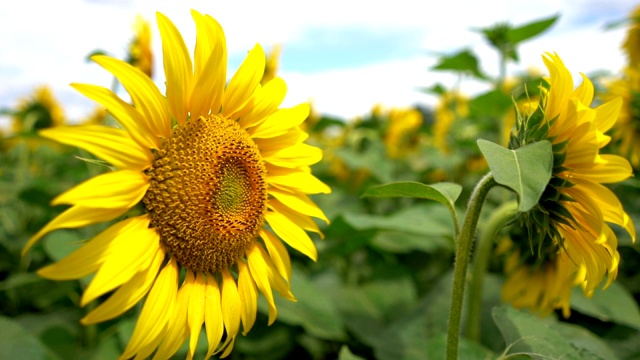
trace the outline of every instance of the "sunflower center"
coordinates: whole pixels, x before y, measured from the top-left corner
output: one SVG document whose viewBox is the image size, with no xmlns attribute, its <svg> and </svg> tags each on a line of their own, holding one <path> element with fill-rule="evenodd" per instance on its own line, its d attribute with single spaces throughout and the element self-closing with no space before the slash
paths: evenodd
<svg viewBox="0 0 640 360">
<path fill-rule="evenodd" d="M 248 135 L 236 122 L 213 114 L 207 118 L 192 119 L 182 126 L 174 128 L 171 138 L 165 141 L 155 155 L 153 166 L 148 173 L 151 178 L 151 185 L 142 201 L 151 218 L 151 226 L 156 229 L 166 250 L 185 267 L 193 271 L 217 272 L 230 267 L 239 259 L 258 234 L 263 225 L 267 199 L 266 171 L 258 148 Z"/>
</svg>

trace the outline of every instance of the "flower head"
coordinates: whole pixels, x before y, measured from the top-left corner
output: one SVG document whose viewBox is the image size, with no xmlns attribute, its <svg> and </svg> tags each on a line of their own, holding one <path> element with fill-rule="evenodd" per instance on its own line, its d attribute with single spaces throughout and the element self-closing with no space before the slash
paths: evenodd
<svg viewBox="0 0 640 360">
<path fill-rule="evenodd" d="M 131 96 L 132 106 L 106 88 L 85 84 L 73 84 L 74 88 L 105 107 L 124 129 L 95 125 L 86 125 L 41 131 L 42 136 L 87 150 L 111 165 L 116 170 L 94 177 L 58 196 L 52 203 L 72 205 L 33 236 L 24 248 L 24 253 L 47 233 L 57 229 L 79 227 L 120 217 L 140 203 L 144 214 L 127 216 L 107 228 L 65 259 L 39 270 L 39 275 L 56 280 L 75 279 L 96 273 L 80 300 L 83 306 L 106 294 L 111 295 L 82 319 L 83 324 L 97 323 L 117 317 L 147 296 L 134 331 L 122 358 L 145 358 L 154 353 L 158 358 L 169 358 L 189 338 L 189 356 L 193 356 L 203 324 L 209 344 L 207 357 L 221 351 L 223 357 L 229 355 L 242 323 L 243 333 L 248 332 L 256 320 L 258 291 L 263 294 L 268 305 L 269 324 L 275 320 L 277 313 L 273 295 L 273 289 L 286 299 L 295 300 L 289 289 L 291 266 L 288 253 L 282 241 L 314 260 L 317 256 L 316 248 L 306 231 L 321 233 L 312 216 L 327 221 L 322 211 L 309 199 L 308 194 L 329 193 L 330 189 L 311 174 L 309 166 L 321 160 L 322 150 L 303 143 L 308 135 L 298 128 L 308 115 L 309 105 L 279 108 L 286 91 L 283 79 L 275 78 L 261 87 L 266 55 L 258 44 L 253 48 L 230 81 L 226 83 L 227 59 L 225 37 L 219 24 L 211 17 L 192 11 L 197 33 L 193 63 L 181 35 L 169 19 L 158 12 L 157 19 L 163 44 L 166 96 L 162 95 L 147 74 L 125 62 L 106 56 L 93 56 L 93 60 L 115 76 Z"/>
<path fill-rule="evenodd" d="M 134 32 L 134 36 L 129 45 L 127 62 L 132 65 L 138 68 L 149 77 L 152 77 L 153 73 L 153 54 L 151 46 L 151 28 L 149 22 L 145 20 L 140 16 L 137 16 L 133 26 Z"/>
<path fill-rule="evenodd" d="M 400 158 L 412 149 L 415 142 L 415 134 L 422 124 L 423 120 L 422 114 L 417 109 L 409 109 L 393 108 L 388 115 L 389 122 L 384 139 L 388 156 L 394 159 Z"/>
<path fill-rule="evenodd" d="M 433 131 L 434 141 L 434 145 L 444 153 L 449 153 L 451 150 L 447 142 L 451 128 L 456 119 L 467 117 L 469 113 L 468 100 L 465 96 L 456 92 L 446 92 L 442 94 L 440 101 L 435 110 L 434 117 L 434 126 Z"/>
<path fill-rule="evenodd" d="M 65 124 L 65 118 L 64 111 L 51 90 L 48 86 L 43 85 L 35 88 L 32 94 L 19 100 L 18 108 L 12 118 L 12 128 L 15 133 L 30 132 L 60 126 Z"/>
<path fill-rule="evenodd" d="M 631 25 L 627 32 L 627 35 L 622 45 L 623 49 L 626 53 L 628 58 L 628 63 L 637 66 L 640 64 L 640 6 L 636 6 L 630 15 L 630 19 Z"/>
<path fill-rule="evenodd" d="M 570 72 L 556 54 L 548 53 L 542 58 L 551 75 L 546 80 L 548 88 L 542 88 L 541 99 L 535 111 L 519 114 L 516 131 L 511 138 L 511 148 L 516 148 L 536 141 L 547 140 L 553 144 L 554 164 L 552 176 L 538 204 L 528 212 L 520 214 L 509 247 L 509 258 L 506 268 L 509 277 L 503 290 L 503 298 L 513 304 L 526 306 L 545 314 L 556 308 L 562 308 L 567 316 L 569 311 L 569 286 L 580 285 L 589 297 L 607 276 L 605 287 L 613 281 L 617 275 L 619 259 L 616 236 L 608 224 L 621 225 L 635 241 L 635 227 L 615 194 L 602 184 L 619 182 L 632 176 L 630 164 L 625 158 L 616 155 L 600 154 L 600 150 L 611 140 L 605 133 L 615 124 L 622 101 L 618 98 L 594 108 L 590 107 L 594 94 L 594 86 L 584 74 L 582 83 L 575 91 Z M 527 287 L 521 286 L 527 278 Z"/>
</svg>

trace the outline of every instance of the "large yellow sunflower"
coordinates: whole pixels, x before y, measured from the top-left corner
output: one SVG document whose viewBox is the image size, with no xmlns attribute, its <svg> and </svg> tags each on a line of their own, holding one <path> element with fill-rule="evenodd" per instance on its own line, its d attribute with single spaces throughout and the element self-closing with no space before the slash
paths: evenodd
<svg viewBox="0 0 640 360">
<path fill-rule="evenodd" d="M 23 254 L 44 235 L 56 229 L 80 227 L 120 217 L 139 203 L 145 214 L 125 218 L 111 226 L 66 258 L 38 271 L 40 275 L 55 280 L 77 279 L 96 273 L 80 299 L 83 306 L 106 294 L 111 295 L 81 320 L 85 324 L 101 322 L 118 316 L 146 297 L 133 333 L 121 358 L 145 358 L 154 353 L 157 358 L 169 358 L 189 337 L 189 356 L 193 356 L 203 324 L 209 344 L 206 357 L 221 351 L 223 357 L 229 354 L 242 324 L 244 334 L 250 330 L 256 318 L 258 290 L 266 299 L 270 324 L 276 319 L 277 311 L 272 293 L 274 289 L 286 299 L 295 300 L 289 288 L 291 268 L 288 252 L 281 240 L 312 259 L 317 257 L 316 248 L 305 230 L 320 233 L 312 217 L 328 220 L 306 194 L 329 193 L 330 189 L 311 174 L 309 166 L 321 160 L 322 150 L 303 143 L 308 135 L 298 128 L 308 115 L 309 108 L 307 104 L 278 109 L 286 91 L 283 79 L 275 78 L 263 86 L 259 85 L 265 66 L 265 55 L 259 44 L 253 48 L 230 81 L 226 83 L 227 59 L 225 37 L 219 24 L 211 17 L 192 11 L 197 33 L 193 64 L 181 35 L 169 19 L 158 12 L 157 19 L 163 44 L 166 96 L 162 95 L 151 79 L 140 70 L 120 60 L 105 56 L 93 56 L 93 60 L 114 75 L 130 94 L 132 106 L 106 88 L 84 84 L 72 84 L 77 90 L 106 107 L 124 129 L 87 125 L 44 130 L 41 135 L 88 151 L 110 164 L 116 170 L 95 177 L 58 196 L 52 203 L 72 205 L 33 236 L 24 247 Z"/>
<path fill-rule="evenodd" d="M 619 182 L 632 176 L 631 166 L 625 158 L 616 155 L 600 154 L 599 150 L 611 140 L 605 133 L 616 123 L 622 102 L 620 97 L 590 109 L 594 93 L 593 84 L 586 76 L 582 76 L 582 83 L 575 91 L 571 75 L 557 54 L 546 53 L 542 58 L 551 75 L 546 80 L 548 87 L 542 90 L 541 99 L 535 112 L 519 114 L 517 128 L 511 140 L 511 147 L 516 148 L 539 140 L 548 140 L 553 144 L 554 156 L 553 175 L 539 203 L 530 211 L 520 215 L 508 249 L 511 254 L 506 266 L 508 278 L 503 289 L 503 298 L 517 306 L 526 306 L 545 314 L 556 308 L 562 308 L 567 316 L 569 312 L 570 286 L 580 285 L 587 296 L 591 295 L 607 276 L 606 288 L 617 276 L 619 257 L 616 236 L 608 224 L 621 225 L 635 241 L 635 227 L 615 194 L 602 184 Z"/>
</svg>

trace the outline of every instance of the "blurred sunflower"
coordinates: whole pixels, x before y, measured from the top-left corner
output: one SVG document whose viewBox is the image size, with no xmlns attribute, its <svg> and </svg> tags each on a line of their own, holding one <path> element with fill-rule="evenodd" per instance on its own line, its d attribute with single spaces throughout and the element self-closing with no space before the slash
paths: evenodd
<svg viewBox="0 0 640 360">
<path fill-rule="evenodd" d="M 17 108 L 12 117 L 12 129 L 15 134 L 35 131 L 60 126 L 65 124 L 65 118 L 64 111 L 61 105 L 55 97 L 51 89 L 45 85 L 36 87 L 32 94 L 19 100 Z"/>
<path fill-rule="evenodd" d="M 98 125 L 85 125 L 44 130 L 42 136 L 85 149 L 113 166 L 116 170 L 93 178 L 58 196 L 52 203 L 72 205 L 33 236 L 22 250 L 24 254 L 44 235 L 56 229 L 80 227 L 113 219 L 122 215 L 140 203 L 144 215 L 131 216 L 112 225 L 66 258 L 38 271 L 41 276 L 56 280 L 77 279 L 96 273 L 80 299 L 83 306 L 107 293 L 111 295 L 81 320 L 85 325 L 116 318 L 146 297 L 133 333 L 121 358 L 171 357 L 189 337 L 189 357 L 193 356 L 203 324 L 208 341 L 207 358 L 220 351 L 225 358 L 231 351 L 241 324 L 246 335 L 256 320 L 258 290 L 266 299 L 270 324 L 276 319 L 277 311 L 272 293 L 274 289 L 286 299 L 295 300 L 289 288 L 291 263 L 283 241 L 315 261 L 317 250 L 305 230 L 321 234 L 312 217 L 328 220 L 306 194 L 329 193 L 330 189 L 311 174 L 309 166 L 321 160 L 322 150 L 303 143 L 308 135 L 298 128 L 310 112 L 307 104 L 278 109 L 287 91 L 284 81 L 278 77 L 261 87 L 259 83 L 264 71 L 265 54 L 259 44 L 255 46 L 226 86 L 227 53 L 223 30 L 212 17 L 192 11 L 197 33 L 193 64 L 181 35 L 169 19 L 158 12 L 157 19 L 162 40 L 166 81 L 166 97 L 162 95 L 150 78 L 139 69 L 117 59 L 99 55 L 91 58 L 118 78 L 131 97 L 133 105 L 129 105 L 108 89 L 88 84 L 72 84 L 77 90 L 106 107 L 125 129 L 119 129 Z"/>
<path fill-rule="evenodd" d="M 265 70 L 261 80 L 261 85 L 264 85 L 276 77 L 279 66 L 280 56 L 282 48 L 281 44 L 275 44 L 271 49 L 267 56 L 265 64 Z"/>
<path fill-rule="evenodd" d="M 628 59 L 628 64 L 635 66 L 639 66 L 640 62 L 640 5 L 635 7 L 631 13 L 629 18 L 631 25 L 627 32 L 626 37 L 622 45 L 623 49 L 627 55 Z"/>
<path fill-rule="evenodd" d="M 385 144 L 388 156 L 393 159 L 400 158 L 412 149 L 412 144 L 415 144 L 415 136 L 417 131 L 423 123 L 423 118 L 421 113 L 415 109 L 407 109 L 393 108 L 388 114 L 388 125 L 384 139 Z"/>
<path fill-rule="evenodd" d="M 149 77 L 152 77 L 153 73 L 153 54 L 151 44 L 151 28 L 149 22 L 145 20 L 141 16 L 137 16 L 133 25 L 134 36 L 129 45 L 127 60 L 128 63 L 136 67 Z"/>
<path fill-rule="evenodd" d="M 634 167 L 640 167 L 640 144 L 637 140 L 640 135 L 640 68 L 630 66 L 625 69 L 623 76 L 606 84 L 606 92 L 600 96 L 604 102 L 616 98 L 621 97 L 623 102 L 619 118 L 613 128 L 612 137 L 613 141 L 619 148 L 620 155 L 628 156 Z"/>
<path fill-rule="evenodd" d="M 514 149 L 537 141 L 548 140 L 553 144 L 554 160 L 553 174 L 538 204 L 531 210 L 519 215 L 509 244 L 503 246 L 508 259 L 505 268 L 508 278 L 503 288 L 503 299 L 517 306 L 528 307 L 544 315 L 557 308 L 562 308 L 565 316 L 569 315 L 570 287 L 580 284 L 586 296 L 590 296 L 607 276 L 605 288 L 616 278 L 620 256 L 617 250 L 617 238 L 609 223 L 621 226 L 635 239 L 635 227 L 615 194 L 602 184 L 619 182 L 632 176 L 631 166 L 625 158 L 616 155 L 600 154 L 599 150 L 611 140 L 605 133 L 614 125 L 623 102 L 618 98 L 590 109 L 594 93 L 593 83 L 584 75 L 582 83 L 575 91 L 571 75 L 557 54 L 546 53 L 542 58 L 550 74 L 546 81 L 548 88 L 541 89 L 541 99 L 534 112 L 518 114 L 517 128 L 511 138 L 510 148 Z"/>
<path fill-rule="evenodd" d="M 464 118 L 469 115 L 468 100 L 465 96 L 457 92 L 446 92 L 441 95 L 440 100 L 434 112 L 434 126 L 433 128 L 434 144 L 439 150 L 446 154 L 450 152 L 448 141 L 449 133 L 453 124 L 456 119 Z"/>
</svg>

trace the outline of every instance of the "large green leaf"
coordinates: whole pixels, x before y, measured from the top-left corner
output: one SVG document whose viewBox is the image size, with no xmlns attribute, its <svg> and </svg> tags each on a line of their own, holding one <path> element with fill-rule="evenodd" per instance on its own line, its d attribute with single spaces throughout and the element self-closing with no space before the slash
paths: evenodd
<svg viewBox="0 0 640 360">
<path fill-rule="evenodd" d="M 546 30 L 550 27 L 556 22 L 560 15 L 554 15 L 554 16 L 540 20 L 529 23 L 518 27 L 509 29 L 507 33 L 508 38 L 514 45 L 518 43 L 534 37 L 540 34 Z"/>
<path fill-rule="evenodd" d="M 545 140 L 524 146 L 515 150 L 511 150 L 494 143 L 481 139 L 477 141 L 481 151 L 486 159 L 496 182 L 513 190 L 519 197 L 518 211 L 525 212 L 529 210 L 537 204 L 552 175 L 553 159 L 552 147 L 551 143 Z"/>
<path fill-rule="evenodd" d="M 434 70 L 447 70 L 469 74 L 481 79 L 487 79 L 487 76 L 480 71 L 478 58 L 468 49 L 464 49 L 454 54 L 447 56 L 442 56 L 438 64 L 431 68 Z"/>
<path fill-rule="evenodd" d="M 573 289 L 571 300 L 571 308 L 580 312 L 598 319 L 602 321 L 611 322 L 628 326 L 640 330 L 640 311 L 637 303 L 633 297 L 624 286 L 614 282 L 605 290 L 597 289 L 590 299 L 586 298 L 582 291 L 578 286 Z"/>
<path fill-rule="evenodd" d="M 514 355 L 519 354 L 525 354 L 534 359 L 556 359 L 560 358 L 570 360 L 595 359 L 616 359 L 615 355 L 601 339 L 581 327 L 560 323 L 553 318 L 543 319 L 524 311 L 517 310 L 509 306 L 504 305 L 493 309 L 493 318 L 507 344 L 506 354 Z"/>
<path fill-rule="evenodd" d="M 4 317 L 0 317 L 0 359 L 24 360 L 57 359 L 57 357 L 51 352 L 34 336 L 28 332 L 21 326 L 12 319 Z"/>
</svg>

